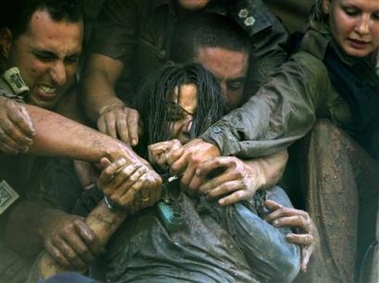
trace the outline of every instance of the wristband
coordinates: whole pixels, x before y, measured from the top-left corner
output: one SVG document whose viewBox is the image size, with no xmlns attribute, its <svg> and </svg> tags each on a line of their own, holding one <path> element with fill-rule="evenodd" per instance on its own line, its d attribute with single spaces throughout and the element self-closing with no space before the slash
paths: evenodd
<svg viewBox="0 0 379 283">
<path fill-rule="evenodd" d="M 108 209 L 109 209 L 114 212 L 125 211 L 129 210 L 125 207 L 117 204 L 111 200 L 105 195 L 104 196 L 103 200 Z"/>
</svg>

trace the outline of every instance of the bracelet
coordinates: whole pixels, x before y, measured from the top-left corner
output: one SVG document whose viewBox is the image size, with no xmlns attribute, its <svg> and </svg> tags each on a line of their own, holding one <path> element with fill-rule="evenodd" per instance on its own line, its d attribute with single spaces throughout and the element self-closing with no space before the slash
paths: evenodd
<svg viewBox="0 0 379 283">
<path fill-rule="evenodd" d="M 117 204 L 111 200 L 105 195 L 104 196 L 103 200 L 108 209 L 109 209 L 114 212 L 122 211 L 126 211 L 125 212 L 128 210 L 127 208 Z"/>
</svg>

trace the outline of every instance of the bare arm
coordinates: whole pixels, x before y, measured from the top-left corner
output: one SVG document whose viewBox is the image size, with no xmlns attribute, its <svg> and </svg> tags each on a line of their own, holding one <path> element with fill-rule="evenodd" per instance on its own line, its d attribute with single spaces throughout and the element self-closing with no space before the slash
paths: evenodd
<svg viewBox="0 0 379 283">
<path fill-rule="evenodd" d="M 147 162 L 138 156 L 131 148 L 120 141 L 86 126 L 55 113 L 42 108 L 29 105 L 24 105 L 29 114 L 35 128 L 36 134 L 33 139 L 33 143 L 30 147 L 29 153 L 39 155 L 63 156 L 74 159 L 85 160 L 91 162 L 99 162 L 102 157 L 106 157 L 112 161 L 122 158 L 125 160 L 125 164 L 132 164 L 136 166 L 140 165 L 146 167 L 150 175 L 157 177 L 149 183 L 160 184 L 159 176 L 148 166 Z M 22 201 L 12 212 L 12 216 L 16 221 L 8 221 L 7 231 L 18 231 L 20 226 L 24 229 L 32 229 L 27 233 L 19 233 L 20 237 L 27 236 L 29 241 L 24 242 L 33 242 L 36 248 L 41 247 L 41 239 L 39 238 L 38 231 L 41 224 L 32 221 L 43 219 L 40 217 L 50 213 L 48 208 L 43 207 L 37 203 Z M 107 195 L 113 199 L 116 203 L 120 204 L 119 192 L 115 192 L 108 190 Z M 23 241 L 10 237 L 13 245 Z M 25 217 L 25 211 L 28 211 L 28 218 Z M 12 232 L 8 235 L 16 235 Z"/>
<path fill-rule="evenodd" d="M 0 151 L 10 154 L 16 154 L 20 152 L 27 152 L 28 148 L 32 143 L 32 139 L 35 133 L 34 127 L 26 110 L 25 109 L 24 104 L 20 103 L 13 99 L 8 98 L 0 95 Z"/>
<path fill-rule="evenodd" d="M 63 156 L 74 159 L 85 160 L 91 162 L 99 162 L 101 157 L 107 157 L 112 161 L 119 157 L 124 157 L 128 163 L 145 163 L 147 162 L 140 158 L 131 148 L 120 141 L 86 126 L 55 113 L 41 108 L 29 105 L 24 105 L 33 121 L 36 133 L 33 144 L 30 148 L 29 154 Z"/>
<path fill-rule="evenodd" d="M 100 202 L 90 214 L 86 217 L 85 222 L 91 230 L 101 245 L 104 246 L 112 235 L 127 216 L 131 213 L 137 212 L 141 209 L 152 206 L 160 199 L 161 178 L 154 172 L 154 173 L 145 166 L 132 164 L 127 165 L 120 159 L 112 163 L 104 157 L 101 162 L 105 168 L 100 175 L 98 183 L 107 196 L 108 191 L 114 191 L 119 194 L 119 198 L 123 207 L 127 209 L 126 211 L 122 210 L 116 210 L 108 206 L 110 201 L 115 199 L 111 197 L 105 202 Z M 42 278 L 46 278 L 61 271 L 66 270 L 64 266 L 59 266 L 49 254 L 44 254 L 39 263 L 39 271 Z"/>
<path fill-rule="evenodd" d="M 97 54 L 92 54 L 89 58 L 82 80 L 82 98 L 86 113 L 93 122 L 97 122 L 100 116 L 100 111 L 102 107 L 106 105 L 119 104 L 123 105 L 122 101 L 118 99 L 114 89 L 116 82 L 120 75 L 123 69 L 123 64 L 119 61 L 103 55 Z"/>
<path fill-rule="evenodd" d="M 283 175 L 288 159 L 288 154 L 287 150 L 284 150 L 268 156 L 255 159 L 249 161 L 245 161 L 246 164 L 252 168 L 256 168 L 256 170 L 260 171 L 260 175 L 262 176 L 260 185 L 258 183 L 258 189 L 265 189 L 270 188 L 277 184 L 281 179 Z"/>
<path fill-rule="evenodd" d="M 60 210 L 43 206 L 36 202 L 26 200 L 22 200 L 18 204 L 12 211 L 5 230 L 5 240 L 8 245 L 19 253 L 26 256 L 35 255 L 41 251 L 44 247 L 62 266 L 72 269 L 76 269 L 85 267 L 87 263 L 92 262 L 99 253 L 103 251 L 103 246 L 92 230 L 84 223 L 84 219 L 78 216 L 64 212 Z"/>
<path fill-rule="evenodd" d="M 115 138 L 119 137 L 123 141 L 129 144 L 136 145 L 138 142 L 138 129 L 139 115 L 136 110 L 128 107 L 117 96 L 114 89 L 117 81 L 124 68 L 124 66 L 122 62 L 100 54 L 92 54 L 89 58 L 85 71 L 82 78 L 82 85 L 81 85 L 83 96 L 82 100 L 86 113 L 91 121 L 95 122 L 100 131 L 110 135 Z"/>
</svg>

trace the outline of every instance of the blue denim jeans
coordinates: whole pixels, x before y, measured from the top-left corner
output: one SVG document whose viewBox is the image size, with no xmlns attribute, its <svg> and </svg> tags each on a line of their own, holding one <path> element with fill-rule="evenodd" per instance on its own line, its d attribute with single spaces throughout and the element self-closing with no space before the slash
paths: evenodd
<svg viewBox="0 0 379 283">
<path fill-rule="evenodd" d="M 64 272 L 53 276 L 43 281 L 39 281 L 42 283 L 100 283 L 100 282 L 83 275 L 75 272 Z"/>
</svg>

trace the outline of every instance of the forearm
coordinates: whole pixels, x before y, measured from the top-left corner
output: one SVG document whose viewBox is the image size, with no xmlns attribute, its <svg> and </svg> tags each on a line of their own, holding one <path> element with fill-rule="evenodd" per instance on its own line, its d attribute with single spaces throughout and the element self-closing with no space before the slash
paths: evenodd
<svg viewBox="0 0 379 283">
<path fill-rule="evenodd" d="M 253 170 L 258 170 L 258 175 L 261 176 L 260 180 L 260 184 L 258 184 L 258 189 L 265 189 L 270 188 L 278 184 L 282 177 L 287 163 L 288 157 L 288 153 L 286 149 L 281 151 L 273 154 L 266 157 L 259 158 L 244 162 Z"/>
<path fill-rule="evenodd" d="M 85 221 L 88 226 L 94 233 L 99 240 L 101 244 L 105 246 L 109 239 L 127 217 L 127 213 L 123 211 L 112 211 L 107 207 L 103 201 L 101 201 L 90 214 L 86 217 Z M 44 253 L 39 262 L 39 275 L 44 279 L 56 274 L 60 272 L 67 271 L 66 269 L 62 267 L 54 261 L 50 254 Z M 77 272 L 81 272 L 80 270 L 76 270 Z"/>
<path fill-rule="evenodd" d="M 81 99 L 86 113 L 92 122 L 96 123 L 102 113 L 108 106 L 118 104 L 123 105 L 123 102 L 117 96 L 114 89 L 116 82 L 123 69 L 123 64 L 118 61 L 99 54 L 94 54 L 90 56 L 86 70 L 83 74 L 80 87 L 82 95 Z"/>
<path fill-rule="evenodd" d="M 128 146 L 120 141 L 86 126 L 50 111 L 30 105 L 26 105 L 27 110 L 33 121 L 35 127 L 36 133 L 33 144 L 30 148 L 29 153 L 39 155 L 63 156 L 74 159 L 78 159 L 93 162 L 99 162 L 101 157 L 107 157 L 112 161 L 120 157 L 124 157 L 128 163 L 140 163 L 144 161 Z"/>
</svg>

